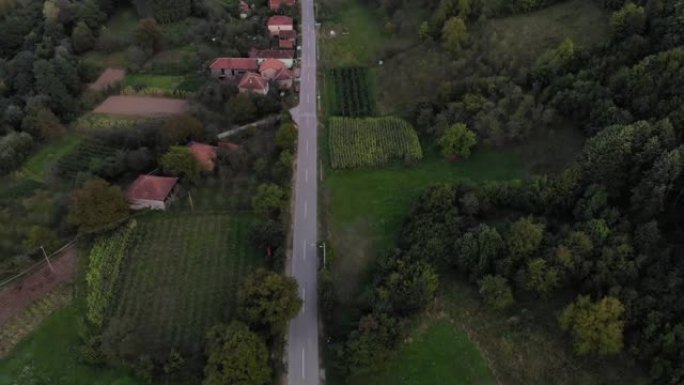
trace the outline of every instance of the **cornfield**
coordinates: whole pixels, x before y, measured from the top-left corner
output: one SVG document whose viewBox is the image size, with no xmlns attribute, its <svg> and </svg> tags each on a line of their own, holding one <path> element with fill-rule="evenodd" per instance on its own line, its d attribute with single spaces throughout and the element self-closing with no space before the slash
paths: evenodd
<svg viewBox="0 0 684 385">
<path fill-rule="evenodd" d="M 396 160 L 408 162 L 413 162 L 422 159 L 422 151 L 418 137 L 413 127 L 407 122 L 395 117 L 371 118 L 359 118 L 331 117 L 329 121 L 329 142 L 330 156 L 332 167 L 336 169 L 381 166 Z"/>
<path fill-rule="evenodd" d="M 333 69 L 328 72 L 328 84 L 331 89 L 328 91 L 330 94 L 329 110 L 330 115 L 357 117 L 375 115 L 376 108 L 370 84 L 369 74 L 366 68 L 358 67 L 345 67 Z"/>
</svg>

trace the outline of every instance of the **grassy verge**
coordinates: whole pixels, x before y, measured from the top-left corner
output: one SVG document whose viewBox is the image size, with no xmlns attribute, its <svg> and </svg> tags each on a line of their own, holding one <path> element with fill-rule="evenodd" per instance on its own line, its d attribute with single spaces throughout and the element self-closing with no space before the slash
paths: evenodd
<svg viewBox="0 0 684 385">
<path fill-rule="evenodd" d="M 228 320 L 233 316 L 238 286 L 242 279 L 260 263 L 260 258 L 253 253 L 247 242 L 248 234 L 252 221 L 252 217 L 221 214 L 181 214 L 155 213 L 139 221 L 139 227 L 133 238 L 128 260 L 122 276 L 120 300 L 104 334 L 104 343 L 123 357 L 146 355 L 159 359 L 165 359 L 173 347 L 187 357 L 197 358 L 202 351 L 206 330 L 214 324 Z"/>
<path fill-rule="evenodd" d="M 22 168 L 21 172 L 25 177 L 42 182 L 50 171 L 50 167 L 55 165 L 62 157 L 75 150 L 77 146 L 81 143 L 81 138 L 75 135 L 68 135 L 63 138 L 42 147 L 40 151 L 31 157 Z"/>
<path fill-rule="evenodd" d="M 57 311 L 47 318 L 36 333 L 24 341 L 4 360 L 0 362 L 0 385 L 29 384 L 39 383 L 43 384 L 96 385 L 142 385 L 143 383 L 136 380 L 126 371 L 85 365 L 80 361 L 78 326 L 79 310 L 73 305 Z"/>
<path fill-rule="evenodd" d="M 397 384 L 408 385 L 465 385 L 476 384 L 481 385 L 496 384 L 492 374 L 477 348 L 469 339 L 467 335 L 451 322 L 444 320 L 432 320 L 427 324 L 417 330 L 407 343 L 402 346 L 395 355 L 380 372 L 372 375 L 354 378 L 347 382 L 351 385 L 393 385 Z"/>
</svg>

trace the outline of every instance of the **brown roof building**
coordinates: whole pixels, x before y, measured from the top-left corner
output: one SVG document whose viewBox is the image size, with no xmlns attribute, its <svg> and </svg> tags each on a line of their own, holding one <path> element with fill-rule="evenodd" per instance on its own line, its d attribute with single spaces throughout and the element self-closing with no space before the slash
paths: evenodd
<svg viewBox="0 0 684 385">
<path fill-rule="evenodd" d="M 296 1 L 294 0 L 269 0 L 269 8 L 272 10 L 276 10 L 282 5 L 290 6 L 294 6 Z"/>
<path fill-rule="evenodd" d="M 126 189 L 125 196 L 132 209 L 140 209 L 147 208 L 161 210 L 165 210 L 178 182 L 178 178 L 174 177 L 168 177 L 148 175 L 141 175 Z"/>
<path fill-rule="evenodd" d="M 269 90 L 269 84 L 267 79 L 256 73 L 248 72 L 243 77 L 240 81 L 238 86 L 239 92 L 252 92 L 257 94 L 266 95 Z"/>
<path fill-rule="evenodd" d="M 193 154 L 197 160 L 199 164 L 201 169 L 208 172 L 212 172 L 214 170 L 216 161 L 217 153 L 217 148 L 214 146 L 208 144 L 195 142 L 189 142 L 188 147 Z"/>
</svg>

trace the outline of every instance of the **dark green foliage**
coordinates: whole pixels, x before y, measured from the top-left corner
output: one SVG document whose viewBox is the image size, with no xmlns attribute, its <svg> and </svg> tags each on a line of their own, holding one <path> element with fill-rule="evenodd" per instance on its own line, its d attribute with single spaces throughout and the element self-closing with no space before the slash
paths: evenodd
<svg viewBox="0 0 684 385">
<path fill-rule="evenodd" d="M 375 99 L 373 95 L 370 75 L 367 68 L 361 67 L 343 67 L 329 70 L 327 74 L 327 86 L 332 89 L 327 91 L 331 93 L 330 98 L 332 99 L 329 108 L 332 109 L 328 112 L 330 115 L 356 117 L 373 116 L 376 114 L 376 110 Z"/>
<path fill-rule="evenodd" d="M 259 336 L 249 330 L 247 326 L 238 322 L 233 322 L 228 325 L 218 325 L 209 330 L 207 337 L 207 363 L 204 370 L 205 376 L 203 385 L 221 385 L 225 384 L 246 385 L 265 385 L 270 382 L 270 371 L 268 351 L 264 342 Z"/>
<path fill-rule="evenodd" d="M 172 146 L 167 153 L 166 153 L 161 157 L 159 162 L 165 173 L 175 176 L 184 177 L 191 181 L 196 182 L 199 177 L 200 171 L 200 167 L 197 159 L 189 148 L 185 146 Z"/>
<path fill-rule="evenodd" d="M 34 147 L 34 142 L 31 136 L 26 133 L 21 133 L 13 132 L 0 138 L 0 175 L 6 174 L 18 168 L 31 153 Z"/>
<path fill-rule="evenodd" d="M 159 22 L 164 24 L 183 19 L 190 15 L 192 4 L 191 0 L 133 0 L 132 2 L 136 7 L 138 14 L 142 17 L 150 17 L 155 19 Z"/>
<path fill-rule="evenodd" d="M 69 221 L 76 226 L 82 231 L 87 232 L 100 231 L 110 228 L 125 219 L 129 215 L 128 207 L 123 194 L 118 186 L 112 186 L 102 180 L 96 179 L 85 183 L 82 188 L 74 191 L 71 196 L 72 202 L 69 215 Z"/>
</svg>

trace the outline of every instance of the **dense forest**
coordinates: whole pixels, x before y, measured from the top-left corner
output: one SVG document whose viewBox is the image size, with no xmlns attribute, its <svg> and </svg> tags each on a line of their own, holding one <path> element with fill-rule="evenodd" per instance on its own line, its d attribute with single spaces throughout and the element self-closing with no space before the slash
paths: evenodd
<svg viewBox="0 0 684 385">
<path fill-rule="evenodd" d="M 548 1 L 424 1 L 424 7 L 437 10 L 417 31 L 426 44 L 434 44 L 452 52 L 460 70 L 429 102 L 418 101 L 408 117 L 429 138 L 438 139 L 449 124 L 464 123 L 477 134 L 479 141 L 495 145 L 524 140 L 530 133 L 550 128 L 561 118 L 581 127 L 588 140 L 575 162 L 560 172 L 511 183 L 437 185 L 424 192 L 407 215 L 395 251 L 376 266 L 371 287 L 362 299 L 364 316 L 337 348 L 341 369 L 347 373 L 360 373 L 383 361 L 400 340 L 407 319 L 427 306 L 436 292 L 438 272 L 442 278 L 457 276 L 480 289 L 484 302 L 511 315 L 517 300 L 528 303 L 557 303 L 558 333 L 566 333 L 576 354 L 602 356 L 625 352 L 643 365 L 655 384 L 680 384 L 684 382 L 684 307 L 680 298 L 684 290 L 684 227 L 684 148 L 682 144 L 684 120 L 684 3 L 675 0 L 626 2 L 606 1 L 601 4 L 610 14 L 611 41 L 589 50 L 568 39 L 527 66 L 500 58 L 488 48 L 487 41 L 468 35 L 468 31 L 483 27 L 486 18 L 528 11 L 548 5 Z M 396 1 L 371 3 L 392 15 L 406 5 Z M 324 308 L 334 301 L 322 276 Z"/>
</svg>

